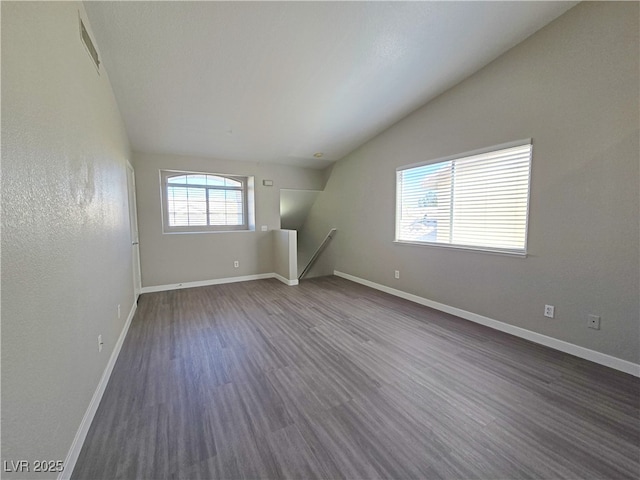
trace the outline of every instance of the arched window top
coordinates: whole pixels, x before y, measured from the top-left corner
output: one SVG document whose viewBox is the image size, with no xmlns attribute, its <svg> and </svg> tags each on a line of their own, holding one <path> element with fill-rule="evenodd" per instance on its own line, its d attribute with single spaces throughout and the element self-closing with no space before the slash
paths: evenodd
<svg viewBox="0 0 640 480">
<path fill-rule="evenodd" d="M 224 176 L 204 174 L 186 174 L 181 175 L 167 176 L 167 183 L 175 185 L 211 186 L 217 187 L 238 188 L 242 188 L 242 182 L 236 179 Z"/>
</svg>

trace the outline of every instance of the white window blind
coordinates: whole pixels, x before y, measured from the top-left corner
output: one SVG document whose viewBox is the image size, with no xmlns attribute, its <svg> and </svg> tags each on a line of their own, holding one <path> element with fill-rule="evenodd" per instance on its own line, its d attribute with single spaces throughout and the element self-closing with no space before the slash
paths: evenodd
<svg viewBox="0 0 640 480">
<path fill-rule="evenodd" d="M 475 153 L 426 164 L 400 168 L 396 174 L 397 191 L 396 242 L 454 246 L 526 255 L 526 241 L 532 144 L 528 142 L 479 153 Z"/>
<path fill-rule="evenodd" d="M 163 188 L 163 202 L 165 232 L 180 232 L 216 230 L 237 230 L 248 229 L 247 220 L 247 177 L 241 177 L 182 172 L 162 171 L 161 175 Z"/>
</svg>

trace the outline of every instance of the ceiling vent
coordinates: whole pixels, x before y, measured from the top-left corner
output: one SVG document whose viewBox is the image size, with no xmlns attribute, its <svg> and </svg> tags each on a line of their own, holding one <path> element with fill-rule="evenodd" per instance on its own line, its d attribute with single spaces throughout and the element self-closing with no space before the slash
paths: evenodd
<svg viewBox="0 0 640 480">
<path fill-rule="evenodd" d="M 82 41 L 86 48 L 97 69 L 99 70 L 100 61 L 99 58 L 98 53 L 91 39 L 83 22 L 81 18 L 79 19 L 80 27 L 80 33 Z"/>
</svg>

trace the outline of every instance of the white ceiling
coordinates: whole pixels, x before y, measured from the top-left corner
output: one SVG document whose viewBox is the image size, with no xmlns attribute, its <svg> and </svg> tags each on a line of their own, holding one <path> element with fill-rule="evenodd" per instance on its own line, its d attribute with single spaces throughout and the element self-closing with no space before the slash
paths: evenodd
<svg viewBox="0 0 640 480">
<path fill-rule="evenodd" d="M 271 162 L 324 168 L 439 94 L 458 83 L 569 9 L 577 2 L 114 2 L 84 2 L 134 150 L 143 152 L 185 154 L 226 159 Z M 315 152 L 324 152 L 323 159 L 313 158 Z"/>
</svg>

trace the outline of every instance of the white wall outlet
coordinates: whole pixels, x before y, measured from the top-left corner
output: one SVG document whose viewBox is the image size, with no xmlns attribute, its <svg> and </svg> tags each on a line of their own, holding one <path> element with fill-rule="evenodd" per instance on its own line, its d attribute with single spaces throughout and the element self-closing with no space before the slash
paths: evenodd
<svg viewBox="0 0 640 480">
<path fill-rule="evenodd" d="M 239 268 L 239 262 L 240 261 L 236 260 L 234 262 L 234 268 Z"/>
<path fill-rule="evenodd" d="M 118 319 L 122 318 L 121 317 L 121 306 L 119 303 L 117 306 L 117 311 Z"/>
<path fill-rule="evenodd" d="M 545 305 L 544 311 L 544 315 L 545 317 L 554 318 L 554 315 L 555 307 L 551 305 Z"/>
<path fill-rule="evenodd" d="M 268 231 L 268 226 L 266 225 L 262 225 L 261 227 L 261 231 Z"/>
<path fill-rule="evenodd" d="M 399 270 L 395 270 L 394 274 L 394 278 L 397 279 L 401 278 L 400 277 L 400 274 Z"/>
<path fill-rule="evenodd" d="M 101 352 L 103 347 L 103 345 L 102 334 L 98 335 L 98 351 Z"/>
<path fill-rule="evenodd" d="M 587 324 L 588 328 L 599 330 L 600 328 L 600 320 L 601 320 L 600 316 L 590 314 L 589 316 L 588 314 L 588 320 Z"/>
</svg>

